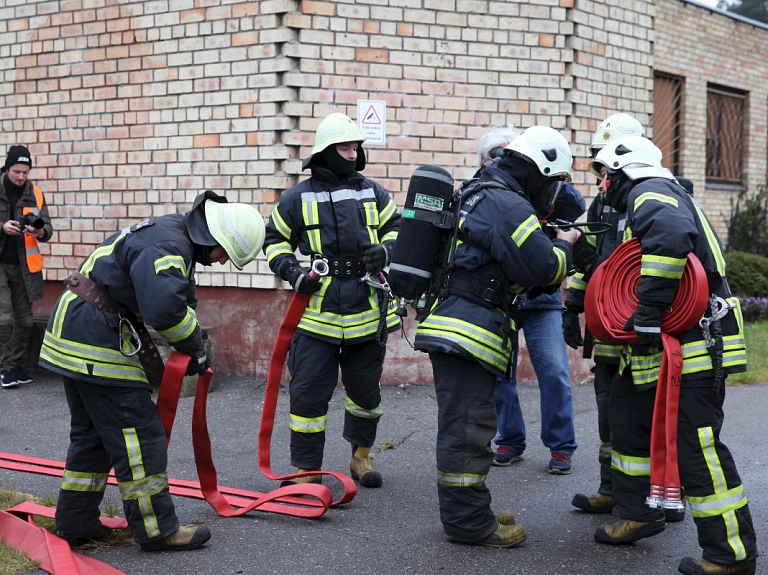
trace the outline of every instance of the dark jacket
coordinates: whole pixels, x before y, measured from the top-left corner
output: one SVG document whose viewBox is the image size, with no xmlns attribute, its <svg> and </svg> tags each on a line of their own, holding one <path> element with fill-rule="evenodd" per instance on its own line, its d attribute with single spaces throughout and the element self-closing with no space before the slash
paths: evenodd
<svg viewBox="0 0 768 575">
<path fill-rule="evenodd" d="M 25 207 L 31 208 L 34 213 L 38 213 L 38 209 L 34 189 L 34 185 L 31 181 L 27 181 L 21 196 L 15 206 L 10 206 L 7 193 L 4 186 L 5 173 L 0 173 L 0 222 L 5 222 L 12 219 L 19 219 Z M 21 272 L 24 279 L 28 297 L 31 302 L 43 298 L 43 271 L 31 273 L 28 268 L 25 255 L 24 236 L 16 236 L 16 240 Z M 43 229 L 45 233 L 42 238 L 37 239 L 37 242 L 47 242 L 53 234 L 53 230 L 47 205 L 43 194 L 43 205 L 39 210 L 39 215 L 45 223 Z M 5 233 L 0 228 L 0 252 L 7 238 Z"/>
<path fill-rule="evenodd" d="M 363 252 L 372 245 L 396 240 L 399 227 L 400 216 L 393 200 L 382 186 L 356 172 L 342 182 L 327 169 L 311 163 L 312 177 L 287 190 L 280 199 L 267 224 L 264 249 L 270 268 L 282 279 L 289 262 L 296 259 L 296 249 L 305 256 L 317 255 L 330 259 L 339 259 L 362 265 Z M 380 316 L 376 290 L 360 280 L 361 273 L 352 277 L 327 276 L 321 279 L 322 287 L 311 298 L 297 327 L 297 331 L 333 343 L 344 341 L 358 343 L 375 338 Z M 387 330 L 392 331 L 398 329 L 399 319 L 394 313 L 397 304 L 394 300 L 387 305 Z"/>
<path fill-rule="evenodd" d="M 512 178 L 489 168 L 479 176 L 488 186 L 470 197 L 463 205 L 460 223 L 460 239 L 457 246 L 453 273 L 458 277 L 471 277 L 488 284 L 505 286 L 510 292 L 519 293 L 530 287 L 560 284 L 573 267 L 572 250 L 569 243 L 551 239 L 543 230 L 531 203 L 523 196 L 521 186 Z M 474 360 L 498 377 L 506 377 L 512 352 L 511 332 L 515 327 L 508 308 L 503 305 L 492 305 L 451 292 L 444 301 L 440 302 L 418 326 L 413 348 L 423 351 L 453 353 Z"/>
<path fill-rule="evenodd" d="M 194 244 L 190 238 L 188 227 L 188 214 L 170 214 L 138 224 L 113 235 L 94 250 L 78 270 L 102 287 L 112 298 L 131 310 L 176 349 L 191 355 L 203 348 L 202 334 L 196 316 Z M 104 385 L 139 386 L 147 385 L 146 377 L 137 355 L 128 356 L 121 353 L 120 340 L 124 342 L 122 352 L 132 351 L 126 342 L 130 339 L 130 327 L 121 325 L 118 315 L 104 312 L 67 290 L 60 297 L 51 315 L 40 354 L 40 365 L 54 372 L 80 380 Z"/>
</svg>

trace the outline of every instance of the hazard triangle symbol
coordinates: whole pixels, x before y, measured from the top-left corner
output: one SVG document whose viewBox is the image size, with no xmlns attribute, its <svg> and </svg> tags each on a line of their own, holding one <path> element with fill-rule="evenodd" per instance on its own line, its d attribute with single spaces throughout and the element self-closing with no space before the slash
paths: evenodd
<svg viewBox="0 0 768 575">
<path fill-rule="evenodd" d="M 381 119 L 375 109 L 373 105 L 371 105 L 366 112 L 362 120 L 362 125 L 381 125 L 382 123 Z"/>
</svg>

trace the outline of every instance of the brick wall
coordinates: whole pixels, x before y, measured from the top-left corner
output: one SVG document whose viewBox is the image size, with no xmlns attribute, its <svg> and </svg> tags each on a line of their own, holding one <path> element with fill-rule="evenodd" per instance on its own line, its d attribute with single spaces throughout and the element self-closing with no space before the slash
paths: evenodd
<svg viewBox="0 0 768 575">
<path fill-rule="evenodd" d="M 722 234 L 731 210 L 731 202 L 737 191 L 707 188 L 705 175 L 706 159 L 707 84 L 712 83 L 748 92 L 745 127 L 746 145 L 744 170 L 746 187 L 751 190 L 768 183 L 768 60 L 764 56 L 768 42 L 768 26 L 724 16 L 717 11 L 686 2 L 668 0 L 659 3 L 656 20 L 655 69 L 684 77 L 683 100 L 681 173 L 694 181 L 696 191 L 695 195 L 714 224 Z"/>
<path fill-rule="evenodd" d="M 309 154 L 318 120 L 335 110 L 355 118 L 358 99 L 384 100 L 387 105 L 387 146 L 367 146 L 369 165 L 364 172 L 386 186 L 402 206 L 412 170 L 422 164 L 435 163 L 449 170 L 458 181 L 470 176 L 476 168 L 475 140 L 490 124 L 549 125 L 564 133 L 576 156 L 574 180 L 585 197 L 594 193 L 593 178 L 586 171 L 587 146 L 597 125 L 610 113 L 625 110 L 650 125 L 654 68 L 686 77 L 683 168 L 706 207 L 725 207 L 729 195 L 704 189 L 703 175 L 705 79 L 712 78 L 750 91 L 748 177 L 750 184 L 766 180 L 766 59 L 754 58 L 768 42 L 768 31 L 681 0 L 532 0 L 526 3 L 494 0 L 422 0 L 415 9 L 405 0 L 316 1 L 308 0 L 4 0 L 0 12 L 0 156 L 13 143 L 27 144 L 36 159 L 32 177 L 46 193 L 57 233 L 44 247 L 46 279 L 64 279 L 108 234 L 147 217 L 188 209 L 197 193 L 209 188 L 224 193 L 233 201 L 252 203 L 267 217 L 282 191 L 300 180 L 302 159 Z M 280 285 L 261 258 L 241 272 L 228 265 L 198 271 L 199 285 L 274 289 Z"/>
</svg>

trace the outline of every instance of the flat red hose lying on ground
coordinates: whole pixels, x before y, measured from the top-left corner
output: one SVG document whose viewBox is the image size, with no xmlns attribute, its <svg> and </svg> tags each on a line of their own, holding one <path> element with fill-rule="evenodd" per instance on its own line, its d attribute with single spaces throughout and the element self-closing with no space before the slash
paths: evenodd
<svg viewBox="0 0 768 575">
<path fill-rule="evenodd" d="M 677 455 L 677 423 L 683 358 L 678 337 L 696 325 L 704 313 L 709 302 L 709 289 L 706 274 L 698 258 L 690 253 L 677 292 L 670 307 L 662 316 L 662 344 L 663 352 L 655 401 L 651 437 L 651 487 L 648 502 L 651 507 L 674 507 L 682 502 Z M 640 281 L 641 259 L 640 243 L 635 237 L 622 244 L 597 268 L 588 284 L 585 299 L 585 317 L 590 332 L 601 342 L 618 345 L 642 344 L 634 331 L 626 332 L 622 329 L 637 308 L 638 302 L 636 292 Z"/>
</svg>

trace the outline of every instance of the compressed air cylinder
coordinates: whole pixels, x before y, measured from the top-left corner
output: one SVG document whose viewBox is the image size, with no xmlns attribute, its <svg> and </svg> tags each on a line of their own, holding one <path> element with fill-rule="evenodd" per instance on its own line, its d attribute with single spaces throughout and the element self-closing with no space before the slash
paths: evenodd
<svg viewBox="0 0 768 575">
<path fill-rule="evenodd" d="M 450 205 L 453 194 L 454 184 L 453 177 L 445 170 L 435 165 L 426 165 L 418 168 L 412 173 L 404 208 L 402 212 L 400 226 L 393 252 L 388 280 L 394 294 L 409 301 L 414 300 L 426 292 L 429 287 L 431 278 L 436 268 L 442 237 L 450 227 Z"/>
</svg>

